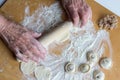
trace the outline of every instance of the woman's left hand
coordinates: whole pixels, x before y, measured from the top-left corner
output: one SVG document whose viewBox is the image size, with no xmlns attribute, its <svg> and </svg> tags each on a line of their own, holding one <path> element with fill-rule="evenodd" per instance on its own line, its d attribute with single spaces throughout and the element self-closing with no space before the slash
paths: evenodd
<svg viewBox="0 0 120 80">
<path fill-rule="evenodd" d="M 85 25 L 87 23 L 88 19 L 91 19 L 92 17 L 92 13 L 91 9 L 87 3 L 83 0 L 62 0 L 62 2 L 63 6 L 66 11 L 69 18 L 71 19 L 75 26 L 77 26 L 81 18 L 81 27 Z"/>
</svg>

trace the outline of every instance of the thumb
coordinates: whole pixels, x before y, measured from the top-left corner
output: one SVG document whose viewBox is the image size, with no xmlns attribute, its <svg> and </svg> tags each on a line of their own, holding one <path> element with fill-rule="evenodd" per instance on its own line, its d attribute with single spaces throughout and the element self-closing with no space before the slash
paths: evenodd
<svg viewBox="0 0 120 80">
<path fill-rule="evenodd" d="M 35 38 L 39 38 L 41 35 L 41 33 L 33 32 L 35 31 L 30 30 L 29 33 Z"/>
</svg>

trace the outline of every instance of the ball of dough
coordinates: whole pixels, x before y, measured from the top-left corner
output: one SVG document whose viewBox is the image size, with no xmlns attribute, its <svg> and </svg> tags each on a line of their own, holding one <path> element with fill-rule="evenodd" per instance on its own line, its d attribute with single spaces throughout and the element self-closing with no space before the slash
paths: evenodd
<svg viewBox="0 0 120 80">
<path fill-rule="evenodd" d="M 37 66 L 35 70 L 35 76 L 37 80 L 50 80 L 51 78 L 51 73 L 50 69 L 43 66 Z"/>
<path fill-rule="evenodd" d="M 68 72 L 74 72 L 75 70 L 75 65 L 73 63 L 69 62 L 65 65 L 65 71 Z"/>
<path fill-rule="evenodd" d="M 88 64 L 84 63 L 86 64 L 81 64 L 79 67 L 79 71 L 82 71 L 80 72 L 85 73 L 89 71 L 90 69 L 90 68 L 89 64 Z"/>
<path fill-rule="evenodd" d="M 89 51 L 88 53 L 87 51 L 87 60 L 90 62 L 96 62 L 98 60 L 97 53 L 96 55 L 93 51 Z"/>
<path fill-rule="evenodd" d="M 100 61 L 100 66 L 105 69 L 110 69 L 112 66 L 112 60 L 110 58 L 104 57 L 106 58 L 102 58 Z"/>
<path fill-rule="evenodd" d="M 110 29 L 111 30 L 117 27 L 117 25 L 118 21 L 117 16 L 113 15 L 107 15 L 103 18 L 101 18 L 98 24 L 101 29 Z"/>
<path fill-rule="evenodd" d="M 96 80 L 104 80 L 105 78 L 105 76 L 103 72 L 99 70 L 95 70 L 93 73 L 93 79 Z"/>
</svg>

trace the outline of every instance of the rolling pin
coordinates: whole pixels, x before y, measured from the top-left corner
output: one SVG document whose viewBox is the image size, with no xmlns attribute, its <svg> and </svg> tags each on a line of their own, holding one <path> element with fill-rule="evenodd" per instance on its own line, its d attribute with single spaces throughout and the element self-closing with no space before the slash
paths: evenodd
<svg viewBox="0 0 120 80">
<path fill-rule="evenodd" d="M 61 42 L 66 40 L 69 39 L 70 35 L 70 31 L 73 27 L 73 23 L 71 22 L 66 22 L 62 24 L 57 27 L 56 29 L 49 33 L 45 35 L 39 39 L 40 43 L 45 47 L 46 47 L 51 43 L 56 41 Z"/>
</svg>

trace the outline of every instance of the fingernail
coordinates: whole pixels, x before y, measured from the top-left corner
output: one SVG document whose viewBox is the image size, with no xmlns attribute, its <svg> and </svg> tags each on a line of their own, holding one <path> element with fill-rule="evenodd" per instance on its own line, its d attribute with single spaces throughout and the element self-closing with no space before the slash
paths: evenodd
<svg viewBox="0 0 120 80">
<path fill-rule="evenodd" d="M 40 56 L 42 59 L 43 61 L 47 52 L 45 48 L 40 55 Z"/>
</svg>

